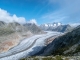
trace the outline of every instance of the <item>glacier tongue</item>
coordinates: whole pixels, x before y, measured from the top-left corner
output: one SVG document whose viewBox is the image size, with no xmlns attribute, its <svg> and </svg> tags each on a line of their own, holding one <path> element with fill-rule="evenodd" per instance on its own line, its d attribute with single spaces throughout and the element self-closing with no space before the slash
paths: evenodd
<svg viewBox="0 0 80 60">
<path fill-rule="evenodd" d="M 27 39 L 22 40 L 18 45 L 11 49 L 7 52 L 0 54 L 0 60 L 18 60 L 25 57 L 33 55 L 41 50 L 45 45 L 45 40 L 50 37 L 56 35 L 60 35 L 62 33 L 56 32 L 48 32 L 47 34 L 37 35 L 31 37 Z"/>
</svg>

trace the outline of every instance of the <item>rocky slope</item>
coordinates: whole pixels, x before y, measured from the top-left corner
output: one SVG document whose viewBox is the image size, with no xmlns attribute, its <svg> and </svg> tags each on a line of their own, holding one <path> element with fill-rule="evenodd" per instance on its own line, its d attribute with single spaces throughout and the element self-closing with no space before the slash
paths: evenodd
<svg viewBox="0 0 80 60">
<path fill-rule="evenodd" d="M 46 46 L 43 50 L 38 53 L 38 54 L 43 55 L 69 55 L 67 56 L 72 55 L 78 55 L 79 57 L 80 53 L 80 26 L 76 27 L 73 31 L 69 32 L 64 35 L 57 38 L 53 40 L 53 42 Z"/>
<path fill-rule="evenodd" d="M 27 23 L 23 25 L 32 33 L 35 34 L 40 34 L 44 32 L 35 24 L 30 23 Z"/>
<path fill-rule="evenodd" d="M 22 25 L 16 22 L 8 23 L 6 23 L 2 21 L 0 21 L 0 52 L 5 52 L 9 50 L 9 49 L 13 47 L 19 43 L 19 41 L 23 39 L 31 36 L 35 34 L 40 34 L 44 32 L 35 25 L 36 24 L 32 24 L 28 25 L 26 22 L 27 25 Z"/>
</svg>

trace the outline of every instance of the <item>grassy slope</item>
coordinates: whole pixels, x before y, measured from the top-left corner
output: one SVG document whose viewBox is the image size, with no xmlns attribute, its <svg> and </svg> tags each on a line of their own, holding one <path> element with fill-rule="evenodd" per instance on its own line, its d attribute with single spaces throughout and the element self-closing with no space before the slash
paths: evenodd
<svg viewBox="0 0 80 60">
<path fill-rule="evenodd" d="M 80 52 L 80 43 L 79 45 L 80 42 L 80 27 L 76 29 L 71 32 L 70 32 L 65 35 L 58 38 L 60 40 L 62 40 L 67 44 L 61 43 L 62 46 L 59 48 L 55 50 L 57 51 L 52 52 L 52 55 L 59 55 L 57 54 L 61 55 L 72 55 L 76 53 Z M 65 54 L 64 53 L 64 51 L 71 49 L 69 48 L 74 48 Z M 76 45 L 78 46 L 75 47 L 73 46 Z M 77 44 L 78 44 L 78 45 L 77 45 Z"/>
</svg>

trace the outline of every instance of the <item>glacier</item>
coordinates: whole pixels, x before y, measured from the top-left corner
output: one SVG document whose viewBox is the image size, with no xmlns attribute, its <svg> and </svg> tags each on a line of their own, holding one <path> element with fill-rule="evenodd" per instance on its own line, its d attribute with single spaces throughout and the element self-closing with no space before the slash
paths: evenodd
<svg viewBox="0 0 80 60">
<path fill-rule="evenodd" d="M 51 32 L 47 31 L 47 34 L 45 34 L 35 35 L 29 38 L 23 40 L 16 46 L 12 48 L 8 51 L 4 53 L 1 53 L 0 56 L 0 60 L 19 60 L 19 59 L 27 57 L 33 55 L 41 50 L 45 45 L 45 40 L 50 37 L 54 36 L 58 35 L 57 36 L 61 35 L 61 32 Z M 34 49 L 35 49 L 35 50 L 34 51 Z"/>
</svg>

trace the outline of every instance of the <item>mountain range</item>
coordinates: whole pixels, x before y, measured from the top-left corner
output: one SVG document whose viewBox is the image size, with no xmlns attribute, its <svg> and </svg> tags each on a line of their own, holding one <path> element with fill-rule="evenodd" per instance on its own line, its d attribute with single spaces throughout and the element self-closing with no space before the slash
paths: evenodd
<svg viewBox="0 0 80 60">
<path fill-rule="evenodd" d="M 0 21 L 0 29 L 9 29 L 11 31 L 16 32 L 20 32 L 21 34 L 21 32 L 25 33 L 26 32 L 27 34 L 28 31 L 32 33 L 32 34 L 36 34 L 44 32 L 35 24 L 29 23 L 23 24 L 23 25 L 16 22 L 6 23 L 2 21 Z"/>
<path fill-rule="evenodd" d="M 24 40 L 23 41 L 23 43 L 21 47 L 20 47 L 21 49 L 23 45 L 24 46 L 23 48 L 25 49 L 24 47 L 25 47 L 24 44 L 29 42 L 30 43 L 32 43 L 31 47 L 28 47 L 33 49 L 32 53 L 35 53 L 31 55 L 36 56 L 49 56 L 54 55 L 52 56 L 58 55 L 75 56 L 79 56 L 80 54 L 80 25 L 76 27 L 72 27 L 71 25 L 67 24 L 68 25 L 64 25 L 61 23 L 55 23 L 43 24 L 39 26 L 35 25 L 37 24 L 32 23 L 20 24 L 16 22 L 6 23 L 2 21 L 0 21 L 0 53 L 9 51 L 9 49 L 11 49 L 13 47 L 18 46 L 18 44 L 22 42 L 22 41 L 19 40 L 26 39 Z M 27 37 L 30 37 L 30 40 L 27 42 L 26 41 L 28 40 Z M 37 52 L 36 53 L 37 48 L 41 50 Z M 45 33 L 45 31 L 47 32 L 49 33 Z M 13 52 L 16 50 L 12 51 Z M 27 52 L 30 53 L 32 52 Z M 34 37 L 31 37 L 32 36 Z M 35 42 L 32 42 L 33 41 Z M 27 45 L 26 46 L 27 48 Z M 25 43 L 24 42 L 25 41 Z"/>
<path fill-rule="evenodd" d="M 2 52 L 6 52 L 7 51 L 11 48 L 17 45 L 20 41 L 21 40 L 26 39 L 24 38 L 28 38 L 34 35 L 39 34 L 43 34 L 44 33 L 37 25 L 33 24 L 27 23 L 23 25 L 16 22 L 6 23 L 2 21 L 0 21 L 0 54 Z"/>
<path fill-rule="evenodd" d="M 40 25 L 40 28 L 45 31 L 51 31 L 64 32 L 68 32 L 72 30 L 74 28 L 72 26 L 68 24 L 64 25 L 63 24 L 58 22 L 56 22 L 52 23 L 44 24 Z"/>
</svg>

